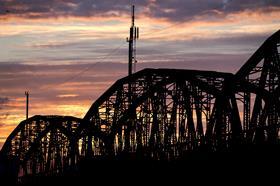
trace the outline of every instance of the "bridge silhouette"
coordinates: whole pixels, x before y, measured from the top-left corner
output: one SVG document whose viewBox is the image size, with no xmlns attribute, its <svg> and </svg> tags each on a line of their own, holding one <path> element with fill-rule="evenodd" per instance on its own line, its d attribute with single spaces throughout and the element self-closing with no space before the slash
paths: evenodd
<svg viewBox="0 0 280 186">
<path fill-rule="evenodd" d="M 79 171 L 79 167 L 84 160 L 95 160 L 96 165 L 101 160 L 163 160 L 169 162 L 180 160 L 186 160 L 194 154 L 205 154 L 221 152 L 242 152 L 250 149 L 268 147 L 279 148 L 280 100 L 280 31 L 277 31 L 263 43 L 260 47 L 239 70 L 236 74 L 207 71 L 172 69 L 145 69 L 117 81 L 98 99 L 92 105 L 83 119 L 67 116 L 34 116 L 21 122 L 8 137 L 1 151 L 2 157 L 10 163 L 9 167 L 13 166 L 13 175 L 19 180 L 36 175 L 46 176 L 51 175 L 59 175 L 69 172 Z"/>
</svg>

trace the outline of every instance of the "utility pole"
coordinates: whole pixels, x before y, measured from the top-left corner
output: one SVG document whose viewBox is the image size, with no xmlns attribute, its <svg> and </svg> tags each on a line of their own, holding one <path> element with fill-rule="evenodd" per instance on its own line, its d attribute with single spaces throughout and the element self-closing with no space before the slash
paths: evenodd
<svg viewBox="0 0 280 186">
<path fill-rule="evenodd" d="M 26 119 L 28 119 L 28 115 L 29 103 L 29 92 L 27 91 L 25 91 L 26 99 Z"/>
<path fill-rule="evenodd" d="M 139 38 L 139 27 L 136 27 L 135 24 L 135 8 L 133 4 L 132 7 L 131 17 L 132 15 L 132 21 L 130 29 L 130 35 L 128 39 L 127 37 L 127 42 L 129 43 L 128 58 L 128 75 L 131 76 L 132 74 L 133 68 L 133 64 L 134 66 L 134 71 L 136 71 L 136 62 L 137 64 L 136 55 L 136 40 L 140 39 Z"/>
</svg>

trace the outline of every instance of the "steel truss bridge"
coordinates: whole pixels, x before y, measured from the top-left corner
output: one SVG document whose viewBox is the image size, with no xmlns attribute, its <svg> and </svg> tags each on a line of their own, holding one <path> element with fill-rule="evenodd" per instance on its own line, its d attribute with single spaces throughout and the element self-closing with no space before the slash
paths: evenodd
<svg viewBox="0 0 280 186">
<path fill-rule="evenodd" d="M 279 130 L 280 118 L 280 60 L 279 56 L 280 38 L 280 30 L 268 38 L 236 74 L 207 71 L 164 69 L 145 69 L 115 82 L 100 98 L 95 101 L 83 119 L 73 117 L 53 116 L 35 116 L 21 122 L 10 135 L 2 148 L 2 152 L 7 158 L 17 162 L 17 175 L 21 176 L 41 174 L 48 175 L 61 173 L 75 168 L 83 158 L 109 157 L 116 158 L 126 154 L 132 157 L 148 158 L 155 160 L 174 160 L 182 158 L 186 153 L 198 151 L 214 152 L 227 151 L 233 151 L 242 145 L 279 144 L 280 140 Z"/>
</svg>

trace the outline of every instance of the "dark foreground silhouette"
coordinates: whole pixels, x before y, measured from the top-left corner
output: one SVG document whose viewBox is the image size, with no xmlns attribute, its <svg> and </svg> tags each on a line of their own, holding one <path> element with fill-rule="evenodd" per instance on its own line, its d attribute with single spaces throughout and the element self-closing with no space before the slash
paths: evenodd
<svg viewBox="0 0 280 186">
<path fill-rule="evenodd" d="M 2 156 L 1 159 L 1 185 L 95 185 L 92 183 L 114 183 L 118 184 L 132 180 L 134 184 L 158 183 L 171 182 L 176 183 L 189 180 L 203 182 L 221 181 L 221 178 L 231 179 L 250 178 L 250 176 L 257 178 L 265 178 L 265 176 L 271 176 L 276 173 L 280 166 L 280 145 L 269 145 L 250 146 L 241 147 L 237 150 L 230 152 L 214 152 L 210 153 L 204 152 L 193 152 L 186 155 L 180 159 L 171 161 L 145 159 L 134 154 L 123 154 L 114 158 L 98 157 L 81 160 L 75 171 L 66 171 L 62 175 L 48 176 L 32 175 L 23 177 L 18 179 L 13 173 L 13 169 L 14 165 Z"/>
</svg>

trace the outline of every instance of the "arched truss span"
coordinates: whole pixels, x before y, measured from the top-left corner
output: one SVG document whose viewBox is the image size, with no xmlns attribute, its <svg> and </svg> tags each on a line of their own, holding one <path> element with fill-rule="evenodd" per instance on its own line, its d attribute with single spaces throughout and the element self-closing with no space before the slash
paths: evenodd
<svg viewBox="0 0 280 186">
<path fill-rule="evenodd" d="M 78 162 L 78 146 L 77 139 L 79 135 L 76 131 L 78 127 L 82 122 L 82 119 L 68 116 L 35 116 L 21 122 L 10 135 L 7 139 L 2 149 L 2 153 L 6 154 L 7 156 L 18 164 L 18 175 L 21 176 L 32 174 L 33 175 L 43 173 L 41 172 L 52 174 L 53 172 L 58 173 Z"/>
<path fill-rule="evenodd" d="M 109 145 L 115 144 L 109 147 L 110 150 L 114 149 L 114 155 L 124 151 L 134 152 L 138 149 L 149 149 L 151 144 L 162 150 L 174 146 L 178 143 L 182 145 L 188 144 L 185 148 L 190 149 L 195 148 L 196 144 L 201 144 L 205 142 L 204 136 L 208 127 L 211 125 L 210 118 L 215 111 L 214 105 L 216 98 L 222 96 L 224 83 L 226 79 L 232 79 L 232 74 L 207 71 L 181 70 L 169 69 L 147 69 L 137 73 L 132 76 L 120 80 L 114 85 L 98 100 L 93 105 L 84 118 L 91 125 L 97 126 L 105 135 Z M 176 154 L 175 149 L 172 153 Z"/>
</svg>

